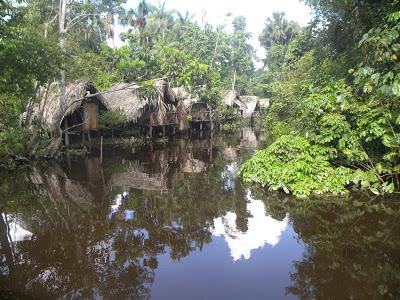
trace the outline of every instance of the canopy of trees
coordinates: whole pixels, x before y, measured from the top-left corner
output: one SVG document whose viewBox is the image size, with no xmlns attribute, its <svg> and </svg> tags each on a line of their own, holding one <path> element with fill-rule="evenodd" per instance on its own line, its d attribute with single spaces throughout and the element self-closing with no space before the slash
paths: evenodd
<svg viewBox="0 0 400 300">
<path fill-rule="evenodd" d="M 301 196 L 331 192 L 343 193 L 349 185 L 360 185 L 376 194 L 392 192 L 399 189 L 400 153 L 400 65 L 398 59 L 400 48 L 400 14 L 398 1 L 311 1 L 306 1 L 314 10 L 315 18 L 309 25 L 303 28 L 287 20 L 282 13 L 274 13 L 272 18 L 268 18 L 259 40 L 267 52 L 265 63 L 267 70 L 258 79 L 273 101 L 265 123 L 277 140 L 267 149 L 255 155 L 242 169 L 243 176 L 250 181 L 257 181 L 275 190 L 283 190 Z"/>
</svg>

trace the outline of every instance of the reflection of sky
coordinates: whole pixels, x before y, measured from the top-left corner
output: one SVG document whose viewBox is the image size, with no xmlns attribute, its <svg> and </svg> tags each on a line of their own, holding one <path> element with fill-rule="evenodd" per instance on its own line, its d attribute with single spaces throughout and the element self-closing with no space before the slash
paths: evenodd
<svg viewBox="0 0 400 300">
<path fill-rule="evenodd" d="M 8 225 L 10 242 L 15 242 L 25 240 L 25 239 L 29 239 L 33 234 L 22 227 L 19 223 L 16 217 L 17 216 L 7 215 L 3 214 L 4 221 L 5 220 L 7 220 Z"/>
<path fill-rule="evenodd" d="M 287 216 L 283 221 L 278 221 L 267 215 L 266 214 L 264 203 L 260 200 L 256 200 L 251 197 L 250 191 L 247 192 L 247 211 L 252 215 L 248 219 L 248 229 L 245 233 L 236 228 L 236 213 L 230 212 L 221 217 L 214 219 L 214 225 L 213 234 L 216 236 L 223 236 L 229 247 L 233 260 L 236 261 L 242 258 L 247 259 L 251 258 L 251 251 L 263 247 L 267 244 L 274 246 L 278 244 L 282 233 L 286 228 L 288 223 Z"/>
<path fill-rule="evenodd" d="M 127 192 L 123 192 L 122 194 L 118 194 L 115 198 L 112 205 L 110 206 L 109 219 L 111 219 L 114 214 L 118 212 L 120 208 L 123 204 L 123 200 L 129 195 Z M 134 211 L 132 210 L 125 209 L 124 212 L 124 219 L 125 221 L 129 221 L 134 219 Z"/>
<path fill-rule="evenodd" d="M 225 190 L 233 190 L 235 186 L 236 179 L 236 175 L 239 169 L 238 166 L 237 162 L 231 162 L 231 163 L 227 165 L 221 174 L 221 176 L 223 180 L 223 186 Z"/>
</svg>

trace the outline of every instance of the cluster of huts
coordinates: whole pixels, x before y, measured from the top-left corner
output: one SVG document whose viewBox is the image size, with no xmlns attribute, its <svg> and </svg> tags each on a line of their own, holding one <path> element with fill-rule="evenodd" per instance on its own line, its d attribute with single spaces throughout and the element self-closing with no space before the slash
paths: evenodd
<svg viewBox="0 0 400 300">
<path fill-rule="evenodd" d="M 170 88 L 166 80 L 155 80 L 152 86 L 152 93 L 143 93 L 142 89 L 135 84 L 121 83 L 115 85 L 106 92 L 100 93 L 92 82 L 84 80 L 72 82 L 66 86 L 65 100 L 60 104 L 60 88 L 58 82 L 52 83 L 42 94 L 40 103 L 33 107 L 29 116 L 25 112 L 25 118 L 29 118 L 30 124 L 40 117 L 40 120 L 45 127 L 51 128 L 57 120 L 62 120 L 60 125 L 67 139 L 69 135 L 80 134 L 84 138 L 85 132 L 90 139 L 90 132 L 98 131 L 100 114 L 105 111 L 120 111 L 125 117 L 127 122 L 138 123 L 148 126 L 150 134 L 155 130 L 162 130 L 164 134 L 166 129 L 183 131 L 189 127 L 196 127 L 201 130 L 206 126 L 212 129 L 216 116 L 215 108 L 207 103 L 200 101 L 182 88 Z M 234 91 L 229 91 L 223 95 L 224 104 L 229 107 L 234 107 L 237 113 L 245 118 L 250 118 L 260 113 L 263 107 L 267 107 L 271 104 L 268 99 L 261 99 L 255 96 L 240 96 Z"/>
</svg>

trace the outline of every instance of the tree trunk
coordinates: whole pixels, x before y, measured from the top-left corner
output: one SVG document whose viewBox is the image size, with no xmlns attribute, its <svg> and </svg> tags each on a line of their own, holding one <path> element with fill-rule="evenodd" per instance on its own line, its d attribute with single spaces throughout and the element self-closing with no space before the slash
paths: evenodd
<svg viewBox="0 0 400 300">
<path fill-rule="evenodd" d="M 62 140 L 62 132 L 61 125 L 63 113 L 66 105 L 66 93 L 65 74 L 65 70 L 61 68 L 60 73 L 60 81 L 59 85 L 60 99 L 59 98 L 61 110 L 60 111 L 61 113 L 52 121 L 54 122 L 53 127 L 51 131 L 52 135 L 52 139 L 46 150 L 46 156 L 53 157 L 57 153 L 61 146 Z M 65 52 L 66 42 L 66 30 L 65 25 L 67 0 L 60 0 L 59 23 L 59 27 L 60 39 L 59 43 L 62 52 Z"/>
<path fill-rule="evenodd" d="M 60 43 L 60 47 L 63 53 L 64 51 L 65 53 L 66 41 L 66 35 L 65 37 L 66 31 L 65 26 L 66 10 L 66 6 L 67 0 L 60 0 L 60 6 L 59 21 Z M 60 103 L 62 108 L 64 108 L 65 104 L 65 96 L 66 92 L 65 81 L 65 70 L 61 68 L 60 73 Z"/>
<path fill-rule="evenodd" d="M 234 71 L 232 83 L 232 90 L 235 90 L 235 86 L 236 76 L 236 69 L 235 67 Z"/>
<path fill-rule="evenodd" d="M 47 147 L 46 152 L 46 157 L 54 157 L 59 150 L 61 146 L 62 142 L 62 130 L 59 124 L 59 123 L 55 124 L 54 125 L 51 132 L 52 134 L 52 138 L 50 143 Z"/>
</svg>

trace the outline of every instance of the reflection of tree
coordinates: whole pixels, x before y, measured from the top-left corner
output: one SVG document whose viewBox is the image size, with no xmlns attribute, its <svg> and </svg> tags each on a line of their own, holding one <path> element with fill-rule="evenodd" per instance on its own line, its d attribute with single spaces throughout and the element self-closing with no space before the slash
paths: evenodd
<svg viewBox="0 0 400 300">
<path fill-rule="evenodd" d="M 110 297 L 126 295 L 136 298 L 147 298 L 150 284 L 154 275 L 151 267 L 144 264 L 145 255 L 141 253 L 129 253 L 129 259 L 123 259 L 123 263 L 113 262 L 109 258 L 112 251 L 118 251 L 123 255 L 125 254 L 114 240 L 117 240 L 119 231 L 110 231 L 110 226 L 103 218 L 109 211 L 102 206 L 98 207 L 94 206 L 93 198 L 86 188 L 67 178 L 58 165 L 53 165 L 43 170 L 36 168 L 29 175 L 22 173 L 18 175 L 13 183 L 30 192 L 27 196 L 23 193 L 16 196 L 5 193 L 1 195 L 1 199 L 9 199 L 8 209 L 18 214 L 19 218 L 24 220 L 24 226 L 34 233 L 34 238 L 28 241 L 13 242 L 16 251 L 13 256 L 13 268 L 10 268 L 10 259 L 8 261 L 10 272 L 1 274 L 1 290 L 9 290 L 13 297 L 24 295 L 29 298 L 56 298 L 66 294 L 68 298 L 92 298 L 94 293 Z M 7 255 L 7 249 L 2 244 L 1 254 Z"/>
<path fill-rule="evenodd" d="M 365 201 L 360 197 L 346 201 L 336 199 L 332 201 L 328 199 L 296 201 L 292 203 L 289 209 L 294 226 L 301 239 L 309 245 L 302 260 L 294 263 L 295 273 L 291 274 L 291 278 L 294 284 L 287 288 L 287 292 L 296 295 L 302 299 L 325 299 L 329 298 L 342 299 L 361 299 L 398 298 L 400 294 L 399 276 L 400 272 L 400 257 L 398 252 L 400 248 L 399 205 L 394 202 L 379 200 Z"/>
<path fill-rule="evenodd" d="M 16 215 L 26 229 L 33 233 L 33 239 L 11 243 L 6 238 L 6 229 L 0 220 L 1 254 L 8 258 L 4 260 L 11 271 L 1 275 L 0 288 L 8 288 L 13 296 L 21 295 L 40 298 L 56 298 L 64 295 L 68 298 L 91 298 L 97 295 L 107 298 L 148 298 L 158 264 L 157 255 L 168 252 L 171 258 L 178 260 L 188 255 L 191 251 L 200 250 L 211 241 L 213 220 L 231 210 L 238 214 L 238 227 L 246 231 L 247 215 L 244 191 L 239 183 L 232 191 L 223 189 L 224 182 L 221 173 L 226 164 L 222 154 L 213 145 L 213 141 L 197 141 L 196 144 L 180 141 L 174 145 L 166 147 L 154 147 L 153 151 L 124 155 L 115 154 L 112 158 L 106 158 L 101 167 L 96 159 L 77 160 L 75 166 L 73 161 L 69 172 L 65 172 L 56 162 L 44 167 L 34 167 L 32 171 L 21 172 L 12 180 L 1 182 L 5 185 L 0 190 L 0 198 L 8 200 L 2 207 Z M 123 172 L 139 172 L 151 177 L 158 173 L 165 181 L 169 192 L 148 189 L 113 187 L 109 185 L 114 175 Z M 202 162 L 207 167 L 207 174 L 182 172 L 188 157 Z M 109 203 L 118 195 L 125 191 L 129 192 L 116 213 L 109 218 Z M 133 220 L 123 222 L 123 212 L 132 209 L 135 215 Z M 17 253 L 8 250 L 13 244 Z M 18 193 L 13 192 L 16 186 L 20 187 Z"/>
<path fill-rule="evenodd" d="M 271 217 L 276 220 L 281 221 L 286 217 L 288 210 L 287 204 L 290 199 L 289 196 L 281 194 L 273 193 L 265 193 L 264 189 L 257 187 L 253 187 L 251 190 L 253 197 L 257 199 L 263 200 L 266 207 L 266 210 Z"/>
</svg>

